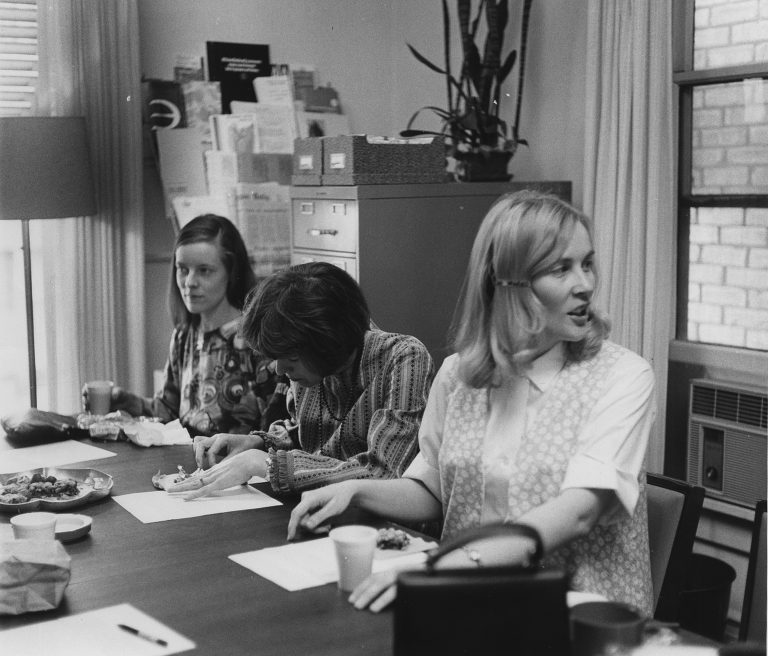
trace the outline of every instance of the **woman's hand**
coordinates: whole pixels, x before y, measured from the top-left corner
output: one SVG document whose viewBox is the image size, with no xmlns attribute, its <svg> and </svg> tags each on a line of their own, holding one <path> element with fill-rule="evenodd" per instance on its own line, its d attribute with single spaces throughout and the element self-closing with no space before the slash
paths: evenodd
<svg viewBox="0 0 768 656">
<path fill-rule="evenodd" d="M 267 453 L 254 449 L 249 449 L 229 457 L 202 473 L 193 475 L 181 482 L 170 486 L 166 489 L 170 493 L 184 493 L 184 500 L 190 500 L 209 495 L 214 492 L 246 483 L 253 476 L 265 477 Z"/>
<path fill-rule="evenodd" d="M 379 612 L 388 606 L 396 598 L 396 588 L 397 570 L 387 570 L 372 574 L 356 587 L 349 597 L 349 601 L 359 610 L 367 608 L 373 612 Z"/>
<path fill-rule="evenodd" d="M 314 533 L 323 531 L 323 525 L 328 519 L 341 513 L 350 505 L 355 495 L 357 481 L 349 480 L 302 493 L 301 500 L 293 510 L 289 519 L 287 539 L 293 540 L 299 528 Z"/>
<path fill-rule="evenodd" d="M 196 463 L 199 468 L 207 468 L 213 466 L 227 458 L 251 449 L 263 448 L 265 442 L 259 435 L 248 435 L 220 433 L 210 437 L 202 436 L 195 436 L 193 445 Z"/>
</svg>

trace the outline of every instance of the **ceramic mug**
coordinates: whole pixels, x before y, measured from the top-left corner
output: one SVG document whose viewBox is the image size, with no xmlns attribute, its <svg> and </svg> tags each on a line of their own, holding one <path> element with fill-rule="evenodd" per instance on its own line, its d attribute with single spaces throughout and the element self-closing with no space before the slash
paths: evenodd
<svg viewBox="0 0 768 656">
<path fill-rule="evenodd" d="M 610 648 L 622 650 L 642 645 L 643 633 L 647 619 L 629 605 L 607 601 L 597 601 L 578 604 L 570 609 L 572 656 L 598 656 L 605 653 L 610 653 Z"/>
</svg>

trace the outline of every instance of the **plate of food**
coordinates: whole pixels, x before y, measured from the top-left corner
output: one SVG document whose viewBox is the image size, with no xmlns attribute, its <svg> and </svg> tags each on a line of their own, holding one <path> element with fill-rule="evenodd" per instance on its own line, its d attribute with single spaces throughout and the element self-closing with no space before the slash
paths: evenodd
<svg viewBox="0 0 768 656">
<path fill-rule="evenodd" d="M 79 507 L 109 495 L 113 485 L 112 476 L 93 469 L 70 469 L 50 467 L 33 469 L 21 472 L 0 475 L 0 512 L 15 513 L 38 511 L 60 512 Z"/>
</svg>

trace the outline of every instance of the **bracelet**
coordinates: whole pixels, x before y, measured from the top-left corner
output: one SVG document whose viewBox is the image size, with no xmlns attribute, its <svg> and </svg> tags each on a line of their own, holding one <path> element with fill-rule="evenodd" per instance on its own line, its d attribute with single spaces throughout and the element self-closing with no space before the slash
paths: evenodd
<svg viewBox="0 0 768 656">
<path fill-rule="evenodd" d="M 474 563 L 478 567 L 482 566 L 481 560 L 479 552 L 475 549 L 471 549 L 466 546 L 461 547 L 463 552 L 467 555 L 468 559 Z"/>
</svg>

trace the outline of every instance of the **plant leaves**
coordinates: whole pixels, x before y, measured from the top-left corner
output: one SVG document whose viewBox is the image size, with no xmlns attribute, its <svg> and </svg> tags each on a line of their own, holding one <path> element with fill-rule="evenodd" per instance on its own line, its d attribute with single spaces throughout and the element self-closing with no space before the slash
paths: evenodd
<svg viewBox="0 0 768 656">
<path fill-rule="evenodd" d="M 422 63 L 432 70 L 443 75 L 448 75 L 448 72 L 440 68 L 418 52 L 414 47 L 409 44 L 406 44 L 414 56 Z"/>
</svg>

